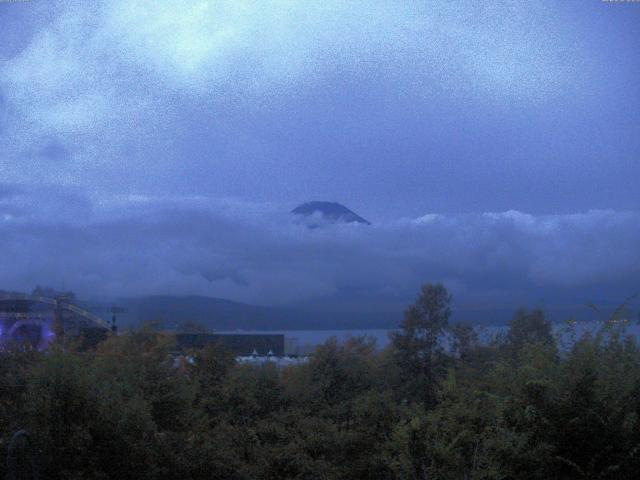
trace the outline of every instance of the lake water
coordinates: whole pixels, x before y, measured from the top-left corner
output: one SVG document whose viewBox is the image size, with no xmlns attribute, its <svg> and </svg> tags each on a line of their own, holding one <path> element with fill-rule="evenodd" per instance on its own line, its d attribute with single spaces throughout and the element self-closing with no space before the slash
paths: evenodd
<svg viewBox="0 0 640 480">
<path fill-rule="evenodd" d="M 263 330 L 257 331 L 251 330 L 219 331 L 215 333 L 254 334 L 284 334 L 286 339 L 294 341 L 299 348 L 299 354 L 305 354 L 309 353 L 316 347 L 334 336 L 340 343 L 355 337 L 367 337 L 375 340 L 377 347 L 382 349 L 389 345 L 390 341 L 389 334 L 394 330 L 382 329 L 348 329 L 346 330 L 279 330 L 267 331 Z M 481 326 L 476 328 L 480 341 L 486 343 L 499 334 L 507 332 L 508 326 Z M 598 330 L 602 324 L 597 322 L 580 322 L 575 325 L 573 329 L 576 339 L 587 333 L 592 333 Z M 567 323 L 554 325 L 554 334 L 566 345 L 572 343 L 571 335 L 566 332 Z M 640 325 L 634 323 L 627 326 L 626 333 L 640 340 Z"/>
</svg>

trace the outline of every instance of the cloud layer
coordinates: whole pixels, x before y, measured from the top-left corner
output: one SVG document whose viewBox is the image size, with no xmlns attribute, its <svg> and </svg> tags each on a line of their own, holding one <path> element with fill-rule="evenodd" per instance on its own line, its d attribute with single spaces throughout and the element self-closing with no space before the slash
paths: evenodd
<svg viewBox="0 0 640 480">
<path fill-rule="evenodd" d="M 263 304 L 292 304 L 322 298 L 371 302 L 375 305 L 402 303 L 411 299 L 423 281 L 443 281 L 464 304 L 502 304 L 506 302 L 569 301 L 577 292 L 597 292 L 598 298 L 616 301 L 635 292 L 640 274 L 640 212 L 589 211 L 583 214 L 535 216 L 515 211 L 455 216 L 433 214 L 368 226 L 353 224 L 328 224 L 312 230 L 281 205 L 251 204 L 235 200 L 200 197 L 161 198 L 121 196 L 95 201 L 82 192 L 57 188 L 4 186 L 0 194 L 0 247 L 4 260 L 0 280 L 3 287 L 30 289 L 36 282 L 71 288 L 86 296 L 117 296 L 159 294 L 200 294 Z"/>
<path fill-rule="evenodd" d="M 459 299 L 471 305 L 504 302 L 617 300 L 637 290 L 640 273 L 639 177 L 640 117 L 638 9 L 624 11 L 589 2 L 528 2 L 505 0 L 486 2 L 301 2 L 112 0 L 91 2 L 70 0 L 0 4 L 0 27 L 8 40 L 0 45 L 0 255 L 0 288 L 30 290 L 36 282 L 71 288 L 86 296 L 194 293 L 265 304 L 317 303 L 363 308 L 405 305 L 423 281 L 444 281 Z M 297 204 L 314 199 L 340 201 L 375 224 L 371 226 L 336 225 L 310 230 L 287 213 Z"/>
</svg>

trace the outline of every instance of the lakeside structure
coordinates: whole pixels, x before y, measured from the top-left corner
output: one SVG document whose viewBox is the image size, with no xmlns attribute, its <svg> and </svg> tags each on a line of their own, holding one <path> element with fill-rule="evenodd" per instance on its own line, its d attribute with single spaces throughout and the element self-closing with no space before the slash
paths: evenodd
<svg viewBox="0 0 640 480">
<path fill-rule="evenodd" d="M 176 333 L 176 342 L 178 351 L 184 351 L 190 348 L 204 348 L 207 344 L 219 342 L 238 357 L 263 356 L 294 357 L 308 356 L 314 349 L 316 345 L 300 344 L 299 339 L 286 333 L 254 332 L 239 332 L 188 333 Z"/>
<path fill-rule="evenodd" d="M 263 365 L 269 363 L 275 364 L 279 368 L 306 363 L 310 356 L 302 354 L 295 338 L 288 338 L 283 334 L 241 333 L 176 333 L 176 367 L 183 362 L 192 362 L 194 358 L 187 354 L 189 350 L 204 348 L 208 345 L 218 343 L 233 353 L 238 363 L 257 365 Z"/>
<path fill-rule="evenodd" d="M 248 356 L 252 355 L 261 356 L 285 356 L 285 336 L 282 334 L 249 334 L 193 333 L 176 333 L 176 348 L 181 351 L 204 348 L 207 344 L 219 343 L 237 356 Z"/>
<path fill-rule="evenodd" d="M 56 338 L 64 337 L 81 339 L 80 348 L 85 349 L 93 348 L 112 335 L 117 335 L 116 320 L 116 312 L 124 312 L 122 308 L 112 307 L 102 310 L 112 314 L 111 325 L 99 316 L 77 305 L 75 295 L 71 292 L 58 292 L 48 289 L 37 288 L 32 294 L 9 292 L 0 292 L 0 348 L 18 345 L 22 348 L 29 349 L 46 350 Z M 258 363 L 262 361 L 275 361 L 279 363 L 288 364 L 305 355 L 296 338 L 291 338 L 282 333 L 252 332 L 243 333 L 233 332 L 198 333 L 170 332 L 176 339 L 176 355 L 181 355 L 190 350 L 203 348 L 210 343 L 219 343 L 235 355 L 239 362 Z"/>
<path fill-rule="evenodd" d="M 44 350 L 58 337 L 82 338 L 81 348 L 91 348 L 107 338 L 110 332 L 116 334 L 115 315 L 111 325 L 96 315 L 76 305 L 74 296 L 72 292 L 56 292 L 37 289 L 31 295 L 18 293 L 0 292 L 0 347 L 19 344 L 22 348 Z"/>
</svg>

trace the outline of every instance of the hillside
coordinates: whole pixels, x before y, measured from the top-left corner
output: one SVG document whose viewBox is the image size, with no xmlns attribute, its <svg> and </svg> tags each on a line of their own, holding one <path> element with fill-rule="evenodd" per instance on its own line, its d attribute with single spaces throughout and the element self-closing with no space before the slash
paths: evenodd
<svg viewBox="0 0 640 480">
<path fill-rule="evenodd" d="M 151 296 L 122 299 L 118 303 L 127 309 L 127 313 L 121 316 L 120 324 L 133 325 L 148 321 L 160 321 L 164 327 L 172 329 L 187 321 L 195 322 L 214 330 L 282 330 L 289 329 L 312 330 L 390 328 L 397 326 L 402 314 L 385 312 L 374 313 L 311 311 L 291 308 L 258 306 L 216 298 L 199 296 Z"/>
</svg>

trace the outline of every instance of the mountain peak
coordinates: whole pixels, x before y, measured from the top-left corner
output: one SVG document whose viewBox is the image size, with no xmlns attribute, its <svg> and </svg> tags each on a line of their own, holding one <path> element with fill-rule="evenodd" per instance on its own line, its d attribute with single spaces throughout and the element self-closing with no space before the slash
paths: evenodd
<svg viewBox="0 0 640 480">
<path fill-rule="evenodd" d="M 349 223 L 362 223 L 370 226 L 370 222 L 361 217 L 340 203 L 323 201 L 311 201 L 302 204 L 292 210 L 292 213 L 299 215 L 308 216 L 318 213 L 327 220 L 332 223 L 340 222 Z"/>
</svg>

